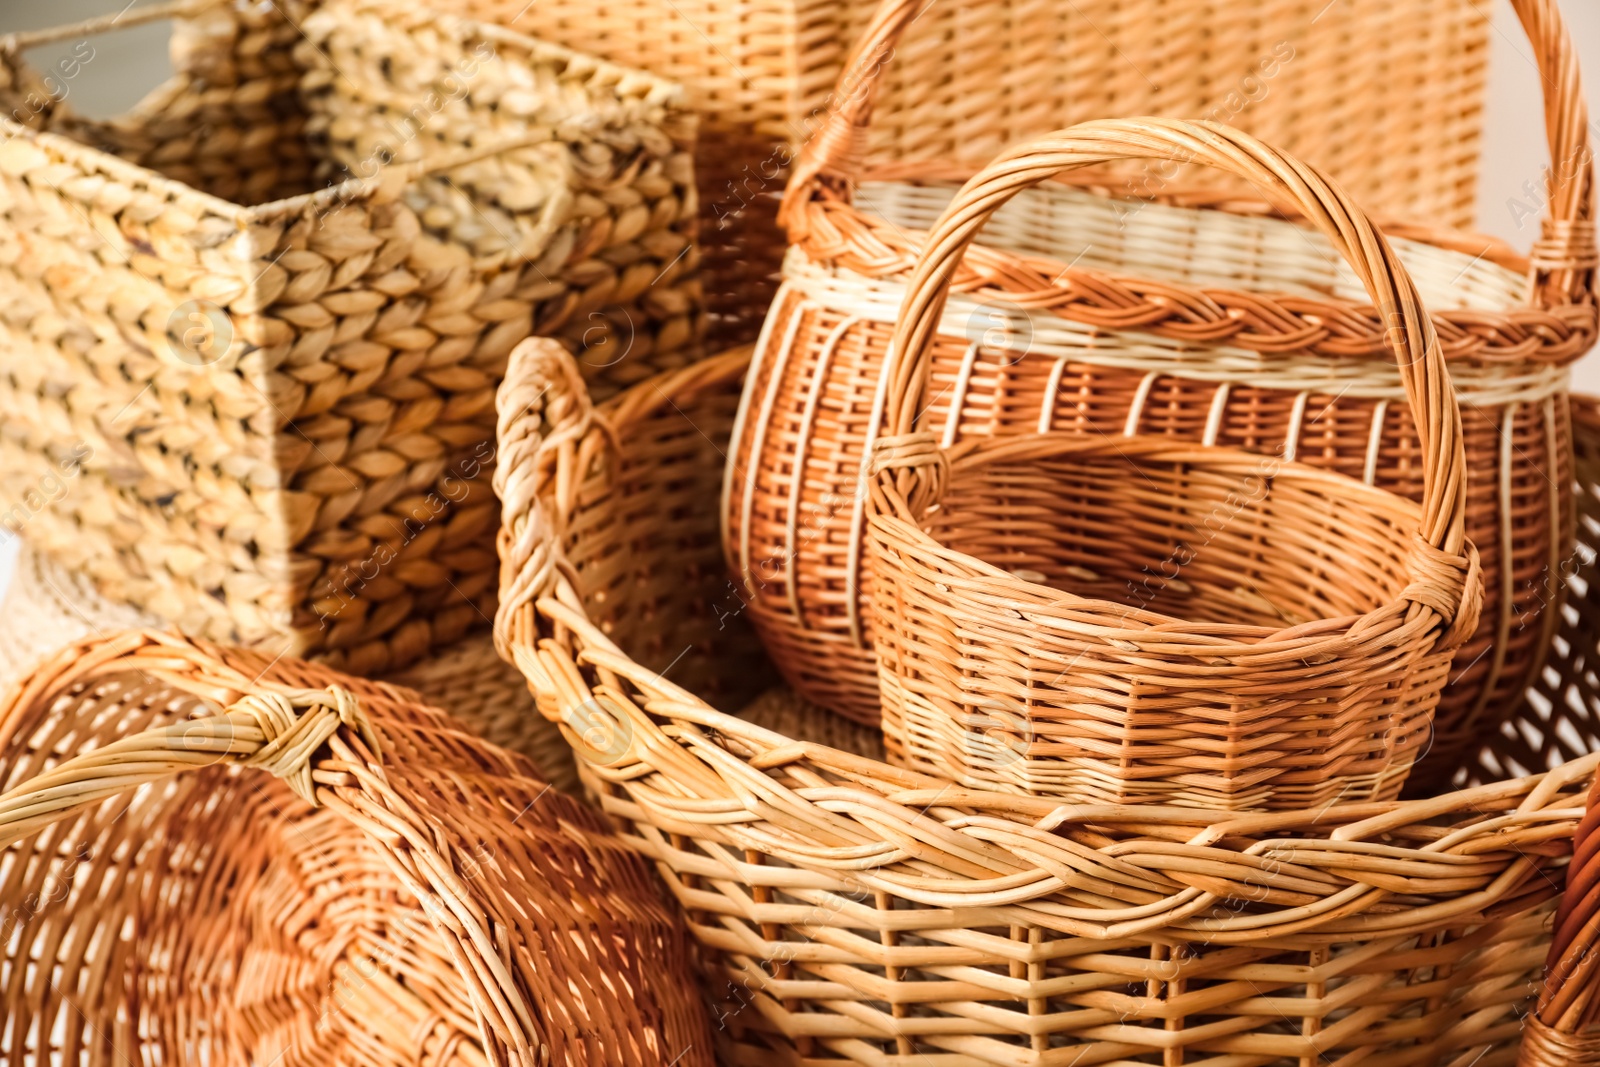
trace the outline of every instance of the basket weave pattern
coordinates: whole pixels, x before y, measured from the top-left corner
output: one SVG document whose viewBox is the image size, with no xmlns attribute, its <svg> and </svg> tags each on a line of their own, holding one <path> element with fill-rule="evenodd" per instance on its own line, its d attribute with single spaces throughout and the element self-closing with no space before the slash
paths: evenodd
<svg viewBox="0 0 1600 1067">
<path fill-rule="evenodd" d="M 1482 594 L 1476 551 L 1464 539 L 1465 485 L 1460 413 L 1439 346 L 1414 285 L 1370 220 L 1319 172 L 1227 125 L 1132 118 L 1084 123 L 1007 150 L 969 182 L 934 227 L 908 287 L 888 362 L 884 428 L 873 451 L 867 541 L 876 594 L 872 609 L 884 731 L 892 759 L 956 782 L 1091 803 L 1188 803 L 1216 810 L 1306 810 L 1336 802 L 1393 798 L 1426 742 L 1451 654 L 1476 625 Z M 1389 323 L 1397 364 L 1422 437 L 1423 507 L 1360 482 L 1237 449 L 1176 444 L 1170 438 L 1039 433 L 976 438 L 949 450 L 918 421 L 928 389 L 928 350 L 963 254 L 991 215 L 1018 192 L 1065 170 L 1131 157 L 1190 160 L 1249 177 L 1285 202 L 1296 202 L 1354 266 Z"/>
<path fill-rule="evenodd" d="M 980 164 L 1011 142 L 1074 122 L 1109 115 L 1211 116 L 1234 123 L 1339 175 L 1363 203 L 1446 226 L 1469 225 L 1473 216 L 1488 39 L 1488 23 L 1469 0 L 1417 0 L 1401 6 L 1380 0 L 1280 0 L 1268 6 L 1236 0 L 997 0 L 980 4 L 938 0 L 923 4 L 882 84 L 880 120 L 860 152 L 865 166 L 906 159 Z M 755 339 L 786 243 L 774 220 L 778 195 L 799 147 L 840 103 L 834 91 L 850 43 L 872 23 L 875 0 L 540 0 L 454 0 L 453 7 L 683 83 L 705 123 L 697 156 L 708 298 L 719 342 L 730 345 Z"/>
<path fill-rule="evenodd" d="M 0 719 L 5 792 L 0 798 L 0 844 L 6 845 L 9 915 L 4 957 L 10 1024 L 0 1052 L 8 1062 L 433 1063 L 442 1065 L 711 1064 L 705 1015 L 689 983 L 688 943 L 646 869 L 587 807 L 547 787 L 524 760 L 468 735 L 408 690 L 357 680 L 317 666 L 147 632 L 131 631 L 70 646 L 13 687 Z"/>
<path fill-rule="evenodd" d="M 1100 436 L 1158 432 L 1196 443 L 1226 445 L 1331 469 L 1419 501 L 1423 441 L 1387 349 L 1386 324 L 1331 245 L 1298 221 L 1211 186 L 1184 185 L 1161 165 L 1132 181 L 1090 176 L 1084 189 L 1052 184 L 1019 197 L 964 260 L 934 346 L 925 420 L 946 447 L 974 438 L 1059 430 Z M 797 166 L 784 211 L 793 241 L 782 289 L 763 333 L 724 493 L 730 566 L 753 600 L 752 614 L 786 677 L 819 703 L 870 721 L 876 714 L 877 683 L 865 610 L 873 580 L 864 563 L 866 465 L 883 403 L 884 360 L 909 272 L 961 166 L 911 157 L 875 170 L 856 161 L 857 149 L 893 111 L 874 102 L 872 90 L 896 71 L 900 38 L 917 13 L 911 0 L 888 0 L 841 81 L 865 81 L 858 108 L 836 113 Z M 1554 169 L 1543 233 L 1530 260 L 1486 240 L 1417 223 L 1394 227 L 1400 255 L 1417 279 L 1462 399 L 1469 488 L 1467 534 L 1482 553 L 1487 595 L 1479 630 L 1462 645 L 1438 714 L 1439 746 L 1458 751 L 1513 707 L 1548 643 L 1556 572 L 1570 526 L 1565 367 L 1595 343 L 1594 178 L 1574 54 L 1553 4 L 1524 0 L 1516 5 L 1546 78 Z"/>
<path fill-rule="evenodd" d="M 1548 751 L 1600 750 L 1600 709 L 1586 673 L 1571 676 L 1586 700 L 1529 712 L 1469 764 L 1473 786 L 1427 801 L 1338 806 L 1315 812 L 1232 816 L 1195 809 L 1078 805 L 971 790 L 802 739 L 716 710 L 744 706 L 728 690 L 765 681 L 737 596 L 707 570 L 719 550 L 714 520 L 679 506 L 716 486 L 745 359 L 735 352 L 593 407 L 554 351 L 531 347 L 516 355 L 501 396 L 502 596 L 496 635 L 578 755 L 586 779 L 633 845 L 657 864 L 710 956 L 725 1063 L 1049 1064 L 1080 1062 L 1365 1062 L 1422 1067 L 1512 1062 L 1521 1032 L 1528 1065 L 1573 1067 L 1598 1047 L 1580 1033 L 1599 999 L 1595 982 L 1549 983 L 1541 1016 L 1523 1023 L 1549 942 L 1550 903 L 1600 757 L 1589 753 L 1540 778 Z M 1593 955 L 1593 899 L 1569 908 L 1555 973 Z M 637 612 L 666 613 L 691 625 L 679 642 L 630 651 Z M 1574 879 L 1599 875 L 1591 826 L 1578 845 L 1588 859 Z M 623 553 L 635 581 L 617 580 L 614 559 Z M 696 695 L 703 678 L 720 683 L 717 697 Z"/>
<path fill-rule="evenodd" d="M 363 674 L 396 668 L 490 617 L 493 602 L 492 397 L 511 345 L 534 330 L 585 345 L 590 375 L 615 381 L 679 359 L 700 328 L 693 232 L 692 124 L 672 84 L 487 26 L 358 0 L 332 0 L 293 25 L 276 5 L 188 4 L 176 41 L 179 75 L 114 123 L 89 122 L 61 108 L 28 116 L 38 130 L 3 119 L 0 149 L 0 401 L 0 491 L 6 522 L 112 597 L 208 638 L 314 653 Z M 34 509 L 45 473 L 71 483 L 61 501 Z M 27 84 L 11 54 L 12 88 Z"/>
</svg>

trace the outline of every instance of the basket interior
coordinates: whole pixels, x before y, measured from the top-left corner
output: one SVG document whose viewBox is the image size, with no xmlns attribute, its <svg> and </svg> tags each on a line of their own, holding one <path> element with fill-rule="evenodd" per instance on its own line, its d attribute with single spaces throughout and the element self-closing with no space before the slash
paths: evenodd
<svg viewBox="0 0 1600 1067">
<path fill-rule="evenodd" d="M 925 530 L 938 542 L 1035 585 L 1187 621 L 1277 629 L 1311 621 L 1363 614 L 1394 600 L 1406 584 L 1405 559 L 1418 514 L 1412 504 L 1346 479 L 1334 479 L 1266 457 L 1238 457 L 1212 465 L 1171 462 L 1139 454 L 1134 437 L 1118 453 L 1099 448 L 1043 460 L 955 463 L 944 499 L 925 519 Z"/>
<path fill-rule="evenodd" d="M 986 246 L 1079 268 L 1171 281 L 1193 286 L 1322 297 L 1367 303 L 1370 299 L 1355 273 L 1319 231 L 1294 222 L 1258 214 L 1107 195 L 1055 181 L 1022 191 L 995 214 L 977 239 Z M 1430 310 L 1463 309 L 1499 311 L 1526 303 L 1526 275 L 1483 256 L 1440 248 L 1411 238 L 1390 238 Z M 854 200 L 861 209 L 907 229 L 931 229 L 960 186 L 955 181 L 909 180 L 863 182 Z"/>
<path fill-rule="evenodd" d="M 248 9 L 225 5 L 175 24 L 170 45 L 176 74 L 116 119 L 96 120 L 75 113 L 68 101 L 6 109 L 38 131 L 60 134 L 245 209 L 302 196 L 348 181 L 375 178 L 393 163 L 412 164 L 527 136 L 528 120 L 561 122 L 568 101 L 577 115 L 605 108 L 576 82 L 540 96 L 536 117 L 520 101 L 515 108 L 501 107 L 502 98 L 559 77 L 560 57 L 484 39 L 471 23 L 450 21 L 416 34 L 414 25 L 387 26 L 359 6 L 323 13 L 289 2 Z M 521 229 L 516 216 L 552 199 L 563 165 L 551 154 L 524 151 L 510 171 L 479 162 L 451 171 L 449 179 L 414 176 L 405 196 L 431 233 L 445 230 L 462 243 L 500 247 Z M 0 97 L 25 97 L 40 79 L 31 69 L 12 69 Z"/>
</svg>

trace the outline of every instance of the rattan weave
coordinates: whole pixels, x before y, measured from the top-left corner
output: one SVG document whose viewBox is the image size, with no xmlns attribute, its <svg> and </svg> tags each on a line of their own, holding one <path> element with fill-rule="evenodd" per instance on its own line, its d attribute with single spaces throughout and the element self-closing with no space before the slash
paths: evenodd
<svg viewBox="0 0 1600 1067">
<path fill-rule="evenodd" d="M 1600 629 L 1568 633 L 1572 703 L 1533 704 L 1466 764 L 1459 789 L 1438 798 L 1237 817 L 1193 808 L 1061 805 L 1037 798 L 972 791 L 809 740 L 810 728 L 783 735 L 728 714 L 768 681 L 757 644 L 719 567 L 719 531 L 701 503 L 719 481 L 745 359 L 738 353 L 656 380 L 595 408 L 552 350 L 519 352 L 501 394 L 502 596 L 497 635 L 577 754 L 587 781 L 633 845 L 658 865 L 708 954 L 723 1062 L 742 1065 L 1047 1065 L 1080 1064 L 1506 1067 L 1522 1052 L 1529 1067 L 1576 1067 L 1596 1056 L 1594 959 L 1600 808 L 1591 804 L 1571 901 L 1560 925 L 1554 982 L 1538 985 L 1551 937 L 1550 906 L 1600 759 L 1600 747 L 1600 697 L 1587 663 Z M 1600 475 L 1600 418 L 1588 446 L 1586 511 Z M 1594 575 L 1594 529 L 1586 525 L 1583 576 Z M 1521 780 L 1563 756 L 1576 758 L 1551 774 Z M 1523 1015 L 1541 994 L 1540 1016 Z"/>
<path fill-rule="evenodd" d="M 936 0 L 923 8 L 883 85 L 883 116 L 863 154 L 868 163 L 929 159 L 978 166 L 1012 141 L 1086 119 L 1111 115 L 1208 116 L 1235 123 L 1335 173 L 1369 206 L 1446 226 L 1470 225 L 1474 215 L 1490 24 L 1477 0 L 1272 0 Z M 691 104 L 705 117 L 697 156 L 709 308 L 724 344 L 753 340 L 772 293 L 785 242 L 774 221 L 779 193 L 796 152 L 844 94 L 832 93 L 848 48 L 869 24 L 878 0 L 452 0 L 452 7 L 671 78 L 687 87 Z"/>
<path fill-rule="evenodd" d="M 1107 435 L 1149 433 L 1247 449 L 1338 471 L 1419 501 L 1424 467 L 1420 437 L 1371 300 L 1323 234 L 1229 191 L 1209 191 L 1162 160 L 1123 178 L 1075 176 L 1023 194 L 999 214 L 960 272 L 933 351 L 933 387 L 925 417 L 947 446 L 981 436 L 1057 431 Z M 861 86 L 800 159 L 785 207 L 792 242 L 783 289 L 765 326 L 725 490 L 730 564 L 752 601 L 751 611 L 787 678 L 816 701 L 869 721 L 876 715 L 877 682 L 863 608 L 871 588 L 863 563 L 865 462 L 883 405 L 883 358 L 923 234 L 973 169 L 909 154 L 894 167 L 861 166 L 855 146 L 894 114 L 873 92 L 898 67 L 917 0 L 886 0 L 840 83 Z M 1549 138 L 1554 159 L 1541 238 L 1530 261 L 1485 238 L 1419 225 L 1425 214 L 1386 227 L 1430 310 L 1462 402 L 1469 483 L 1466 532 L 1481 552 L 1488 595 L 1478 631 L 1462 647 L 1439 711 L 1439 746 L 1457 751 L 1511 709 L 1547 644 L 1555 570 L 1572 521 L 1566 496 L 1566 369 L 1596 338 L 1594 200 L 1587 119 L 1573 51 L 1553 2 L 1521 0 L 1516 4 L 1545 78 Z M 1359 120 L 1342 134 L 1361 142 Z"/>
<path fill-rule="evenodd" d="M 873 626 L 883 725 L 892 760 L 960 783 L 1091 803 L 1193 803 L 1215 810 L 1308 810 L 1334 802 L 1394 798 L 1430 738 L 1431 718 L 1454 651 L 1475 627 L 1483 591 L 1475 551 L 1463 537 L 1466 490 L 1460 414 L 1438 342 L 1412 282 L 1367 216 L 1315 169 L 1223 124 L 1133 118 L 1085 123 L 1009 149 L 965 185 L 933 229 L 909 283 L 887 365 L 883 432 L 875 441 L 868 506 L 868 561 L 874 576 Z M 1356 270 L 1385 322 L 1422 442 L 1423 506 L 1344 476 L 1227 447 L 1187 445 L 1156 435 L 1112 438 L 1051 432 L 971 439 L 948 450 L 917 418 L 929 394 L 930 347 L 961 258 L 991 215 L 1020 191 L 1072 169 L 1129 158 L 1190 161 L 1252 178 L 1272 199 L 1295 204 Z"/>
<path fill-rule="evenodd" d="M 689 941 L 645 864 L 624 848 L 597 813 L 539 781 L 527 761 L 474 738 L 409 690 L 361 681 L 321 667 L 147 631 L 129 631 L 70 646 L 12 688 L 0 716 L 0 827 L 7 913 L 3 973 L 8 1015 L 0 1055 L 7 1063 L 412 1064 L 542 1067 L 552 1064 L 711 1065 L 710 1034 L 702 1002 L 691 986 Z"/>
<path fill-rule="evenodd" d="M 524 678 L 498 655 L 489 632 L 477 631 L 397 672 L 379 676 L 376 680 L 414 690 L 433 706 L 445 709 L 476 735 L 494 745 L 528 756 L 546 779 L 560 789 L 575 793 L 579 788 L 571 753 L 555 726 L 536 713 Z M 135 608 L 110 602 L 83 577 L 67 570 L 24 544 L 20 545 L 14 568 L 0 598 L 0 691 L 63 647 L 93 636 L 107 637 L 127 628 L 159 628 L 159 621 Z"/>
<path fill-rule="evenodd" d="M 674 84 L 503 30 L 380 0 L 327 0 L 301 19 L 279 4 L 201 2 L 124 11 L 118 26 L 180 12 L 175 77 L 113 122 L 87 121 L 62 102 L 39 108 L 18 53 L 39 40 L 103 28 L 107 21 L 0 40 L 0 519 L 110 596 L 209 639 L 320 655 L 360 674 L 394 670 L 492 615 L 494 505 L 485 470 L 492 459 L 492 396 L 512 344 L 534 331 L 583 345 L 590 376 L 616 383 L 681 361 L 700 324 L 694 247 L 693 123 Z"/>
</svg>

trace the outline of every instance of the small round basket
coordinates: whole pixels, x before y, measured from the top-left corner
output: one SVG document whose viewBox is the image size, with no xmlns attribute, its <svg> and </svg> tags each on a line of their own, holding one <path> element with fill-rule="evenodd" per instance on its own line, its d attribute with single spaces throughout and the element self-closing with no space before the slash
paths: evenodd
<svg viewBox="0 0 1600 1067">
<path fill-rule="evenodd" d="M 866 538 L 883 723 L 891 758 L 960 783 L 1091 803 L 1173 803 L 1227 810 L 1292 810 L 1397 796 L 1423 749 L 1453 653 L 1476 626 L 1483 593 L 1477 555 L 1464 536 L 1465 468 L 1460 415 L 1434 329 L 1407 274 L 1368 217 L 1317 171 L 1240 132 L 1218 124 L 1141 118 L 1082 124 L 1006 151 L 965 186 L 935 227 L 907 290 L 887 369 L 886 427 L 875 446 Z M 1253 181 L 1268 196 L 1298 208 L 1350 262 L 1385 316 L 1422 441 L 1424 491 L 1421 506 L 1344 475 L 1230 447 L 1180 444 L 1171 438 L 1053 433 L 974 438 L 947 449 L 921 419 L 930 389 L 930 347 L 961 259 L 983 223 L 1015 194 L 1062 171 L 1131 158 L 1209 164 Z"/>
<path fill-rule="evenodd" d="M 718 710 L 747 708 L 776 678 L 749 623 L 743 587 L 727 581 L 714 508 L 749 352 L 735 352 L 648 381 L 595 407 L 565 354 L 534 342 L 515 353 L 501 393 L 497 485 L 504 503 L 499 641 L 576 754 L 586 783 L 630 843 L 658 867 L 702 945 L 720 1062 L 748 1067 L 1108 1064 L 1453 1067 L 1577 1067 L 1599 1056 L 1600 805 L 1585 809 L 1600 753 L 1600 699 L 1591 667 L 1600 635 L 1600 574 L 1587 554 L 1552 662 L 1562 663 L 1501 735 L 1488 736 L 1445 793 L 1430 799 L 1339 804 L 1306 812 L 1235 813 L 1165 805 L 1090 805 L 970 788 L 883 762 L 832 722 L 808 720 L 800 702 L 760 701 L 748 718 Z M 1599 458 L 1585 466 L 1588 486 L 1600 484 Z M 1590 451 L 1600 458 L 1600 418 Z"/>
<path fill-rule="evenodd" d="M 127 631 L 70 646 L 13 685 L 0 709 L 0 862 L 7 910 L 0 968 L 8 1010 L 0 1057 L 6 1063 L 423 1064 L 451 1067 L 711 1064 L 708 1018 L 692 986 L 687 938 L 646 866 L 610 832 L 602 816 L 538 779 L 529 761 L 476 739 L 410 691 L 287 658 L 276 660 L 153 631 Z"/>
</svg>

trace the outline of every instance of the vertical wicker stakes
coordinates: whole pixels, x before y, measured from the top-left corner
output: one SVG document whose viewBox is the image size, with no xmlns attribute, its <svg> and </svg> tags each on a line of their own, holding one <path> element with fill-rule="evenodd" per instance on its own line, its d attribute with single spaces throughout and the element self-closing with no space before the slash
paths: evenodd
<svg viewBox="0 0 1600 1067">
<path fill-rule="evenodd" d="M 1338 0 L 1101 0 L 936 0 L 924 4 L 882 85 L 883 115 L 861 157 L 865 165 L 921 159 L 978 166 L 1015 140 L 1101 115 L 1218 116 L 1340 175 L 1364 204 L 1447 227 L 1472 225 L 1490 28 L 1474 0 Z M 753 340 L 771 296 L 786 241 L 775 221 L 778 194 L 799 148 L 846 94 L 833 93 L 849 45 L 869 27 L 878 0 L 450 0 L 451 7 L 670 78 L 686 87 L 691 105 L 705 117 L 697 157 L 709 307 L 722 344 Z"/>
<path fill-rule="evenodd" d="M 1554 653 L 1577 699 L 1532 704 L 1463 764 L 1467 782 L 1435 799 L 1240 816 L 1191 808 L 1086 806 L 960 788 L 806 739 L 839 735 L 833 726 L 781 734 L 726 713 L 767 683 L 757 642 L 719 568 L 719 530 L 702 502 L 719 480 L 745 362 L 736 354 L 658 378 L 596 407 L 555 352 L 530 345 L 514 358 L 502 394 L 503 591 L 497 636 L 575 750 L 589 785 L 633 845 L 654 862 L 686 911 L 713 967 L 707 988 L 722 1000 L 718 1033 L 725 1063 L 868 1064 L 1252 1063 L 1464 1067 L 1512 1063 L 1524 1032 L 1546 1052 L 1529 1067 L 1579 1067 L 1600 1048 L 1586 1026 L 1600 993 L 1573 965 L 1596 958 L 1595 896 L 1569 896 L 1540 1015 L 1526 1022 L 1551 945 L 1549 904 L 1577 831 L 1584 862 L 1568 871 L 1575 887 L 1595 884 L 1597 813 L 1579 826 L 1600 754 L 1600 704 L 1587 663 L 1600 639 L 1591 605 Z M 1600 576 L 1590 555 L 1580 577 Z"/>
<path fill-rule="evenodd" d="M 61 103 L 34 109 L 17 53 L 42 35 L 3 38 L 5 116 L 0 126 L 0 519 L 109 595 L 208 638 L 317 655 L 362 675 L 392 670 L 488 621 L 493 603 L 492 397 L 510 347 L 533 331 L 586 347 L 587 372 L 603 388 L 687 358 L 700 323 L 694 247 L 693 122 L 673 84 L 493 27 L 372 0 L 329 0 L 293 22 L 278 4 L 193 3 L 127 12 L 118 25 L 181 12 L 176 77 L 115 122 L 89 122 Z"/>
<path fill-rule="evenodd" d="M 325 668 L 148 632 L 133 631 L 68 647 L 12 689 L 0 717 L 0 836 L 6 871 L 5 985 L 9 1016 L 0 1055 L 7 1063 L 427 1063 L 442 1065 L 711 1065 L 710 1037 L 701 1000 L 689 985 L 687 939 L 644 864 L 626 850 L 592 810 L 538 781 L 527 761 L 477 740 L 406 690 L 343 676 Z"/>
<path fill-rule="evenodd" d="M 967 786 L 1015 791 L 1085 803 L 1180 803 L 1220 810 L 1311 810 L 1336 802 L 1394 798 L 1429 741 L 1432 716 L 1453 652 L 1476 625 L 1482 591 L 1476 551 L 1463 537 L 1466 490 L 1460 414 L 1434 329 L 1407 274 L 1368 217 L 1316 170 L 1226 125 L 1132 118 L 1082 124 L 1009 149 L 965 185 L 934 228 L 910 280 L 888 360 L 884 429 L 875 442 L 867 537 L 884 733 L 891 759 Z M 948 450 L 920 417 L 930 391 L 930 347 L 961 260 L 983 225 L 1018 192 L 1072 169 L 1133 157 L 1201 163 L 1250 179 L 1274 201 L 1296 206 L 1355 268 L 1386 324 L 1420 437 L 1424 462 L 1422 507 L 1344 476 L 1231 448 L 1185 445 L 1157 435 L 1112 438 L 1053 433 L 973 439 Z"/>
<path fill-rule="evenodd" d="M 980 437 L 1062 430 L 1093 435 L 1166 434 L 1187 442 L 1232 446 L 1337 471 L 1418 501 L 1422 495 L 1420 437 L 1385 339 L 1385 326 L 1353 274 L 1322 235 L 1259 206 L 1164 162 L 1132 173 L 1082 174 L 1024 193 L 994 220 L 961 269 L 935 344 L 928 421 L 947 446 Z M 870 722 L 876 716 L 877 682 L 864 611 L 872 576 L 862 570 L 867 460 L 882 404 L 883 362 L 906 283 L 925 234 L 971 169 L 906 151 L 894 168 L 860 162 L 883 122 L 901 123 L 883 89 L 911 52 L 918 0 L 886 0 L 840 83 L 855 87 L 797 165 L 785 207 L 793 248 L 757 356 L 725 490 L 729 564 L 752 600 L 751 612 L 787 678 L 816 701 Z M 1439 711 L 1436 751 L 1459 754 L 1514 705 L 1549 641 L 1557 564 L 1568 540 L 1566 366 L 1592 346 L 1596 333 L 1593 163 L 1575 56 L 1552 0 L 1516 0 L 1546 87 L 1547 130 L 1553 159 L 1541 237 L 1530 260 L 1465 233 L 1427 228 L 1425 212 L 1385 226 L 1427 304 L 1462 401 L 1468 469 L 1467 535 L 1481 551 L 1488 596 L 1478 632 L 1463 644 Z M 1293 138 L 1275 143 L 1344 180 L 1362 167 L 1300 148 Z M 1358 117 L 1337 131 L 1353 147 L 1371 131 Z M 1413 131 L 1427 152 L 1445 145 L 1426 130 Z"/>
</svg>

